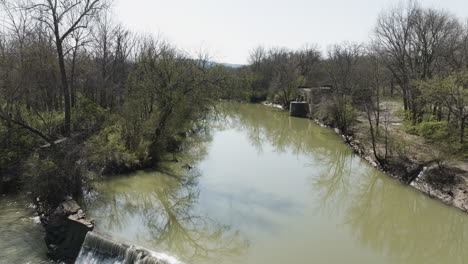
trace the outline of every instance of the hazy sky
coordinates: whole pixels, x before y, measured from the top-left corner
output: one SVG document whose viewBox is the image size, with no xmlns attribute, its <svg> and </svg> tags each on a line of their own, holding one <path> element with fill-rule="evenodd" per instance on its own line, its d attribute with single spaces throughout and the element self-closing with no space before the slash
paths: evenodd
<svg viewBox="0 0 468 264">
<path fill-rule="evenodd" d="M 215 61 L 233 63 L 246 63 L 250 51 L 257 46 L 298 48 L 308 43 L 317 44 L 324 52 L 328 45 L 341 42 L 346 40 L 351 41 L 363 42 L 369 39 L 377 17 L 380 12 L 398 4 L 399 0 L 214 0 L 115 0 L 114 11 L 118 20 L 131 29 L 137 32 L 159 35 L 189 53 L 194 54 L 201 50 L 209 52 Z M 468 0 L 420 0 L 421 5 L 445 9 L 464 19 L 468 18 Z"/>
</svg>

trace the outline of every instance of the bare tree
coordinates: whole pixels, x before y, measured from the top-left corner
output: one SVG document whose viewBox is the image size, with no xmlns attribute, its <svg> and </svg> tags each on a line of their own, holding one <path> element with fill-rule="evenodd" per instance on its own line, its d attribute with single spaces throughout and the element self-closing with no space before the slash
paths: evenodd
<svg viewBox="0 0 468 264">
<path fill-rule="evenodd" d="M 111 73 L 109 70 L 109 66 L 111 65 L 113 59 L 111 54 L 113 47 L 113 36 L 114 26 L 109 14 L 105 14 L 98 19 L 97 24 L 93 31 L 93 35 L 95 46 L 95 56 L 98 61 L 99 65 L 100 73 L 99 98 L 99 102 L 102 107 L 108 107 L 108 98 L 109 81 Z"/>
<path fill-rule="evenodd" d="M 26 2 L 22 0 L 11 2 L 3 0 L 0 4 L 2 16 L 2 21 L 5 26 L 5 39 L 17 44 L 14 48 L 19 57 L 16 64 L 9 65 L 9 67 L 16 69 L 21 77 L 17 79 L 18 89 L 24 90 L 24 92 L 19 94 L 20 98 L 25 100 L 28 107 L 31 105 L 31 88 L 25 74 L 27 70 L 25 63 L 26 53 L 26 47 L 28 40 L 28 38 L 34 27 L 34 26 L 30 19 L 31 11 L 29 10 L 20 8 L 21 3 L 22 4 Z"/>
<path fill-rule="evenodd" d="M 265 49 L 261 46 L 259 46 L 251 51 L 250 53 L 249 60 L 248 58 L 249 64 L 250 64 L 256 69 L 258 68 L 260 64 L 266 57 L 266 53 Z"/>
<path fill-rule="evenodd" d="M 71 128 L 71 107 L 69 87 L 65 62 L 65 52 L 64 47 L 66 42 L 70 40 L 71 34 L 79 29 L 87 28 L 90 21 L 102 10 L 108 6 L 108 2 L 104 0 L 69 0 L 65 1 L 49 0 L 38 0 L 25 7 L 36 11 L 36 17 L 39 21 L 43 22 L 54 36 L 61 77 L 61 81 L 65 106 L 64 135 L 69 137 Z"/>
<path fill-rule="evenodd" d="M 329 48 L 328 53 L 328 57 L 325 65 L 328 75 L 332 82 L 334 91 L 335 108 L 334 111 L 335 119 L 339 128 L 346 134 L 348 131 L 350 125 L 349 108 L 352 102 L 352 95 L 359 89 L 360 74 L 358 70 L 358 64 L 362 57 L 363 53 L 362 46 L 357 44 L 345 43 L 341 45 L 335 45 Z"/>
<path fill-rule="evenodd" d="M 375 41 L 379 47 L 379 53 L 383 55 L 384 62 L 391 72 L 399 85 L 403 96 L 405 110 L 411 111 L 413 121 L 419 121 L 423 113 L 424 102 L 419 100 L 421 93 L 416 86 L 412 84 L 412 80 L 423 80 L 431 78 L 438 71 L 446 50 L 450 48 L 449 41 L 456 39 L 460 31 L 460 26 L 458 21 L 450 14 L 446 12 L 432 9 L 425 9 L 420 7 L 416 2 L 411 1 L 405 6 L 400 6 L 383 13 L 379 16 L 375 30 Z"/>
<path fill-rule="evenodd" d="M 112 89 L 111 96 L 109 104 L 112 109 L 116 104 L 122 104 L 124 100 L 123 98 L 125 91 L 124 91 L 126 79 L 130 70 L 129 66 L 128 61 L 133 51 L 134 51 L 137 39 L 132 33 L 121 25 L 116 25 L 113 30 L 113 58 L 111 66 L 112 75 L 111 77 L 112 85 Z"/>
<path fill-rule="evenodd" d="M 414 17 L 414 27 L 412 39 L 412 43 L 414 51 L 413 66 L 415 68 L 418 79 L 430 79 L 437 70 L 437 64 L 438 60 L 442 59 L 442 55 L 445 49 L 449 47 L 447 41 L 457 37 L 459 33 L 459 22 L 450 14 L 443 11 L 432 9 L 427 9 L 417 8 Z"/>
<path fill-rule="evenodd" d="M 76 98 L 77 94 L 76 79 L 76 73 L 77 69 L 78 57 L 80 50 L 86 46 L 90 42 L 89 37 L 89 32 L 83 29 L 78 29 L 71 33 L 71 46 L 67 53 L 71 53 L 70 81 L 71 104 L 72 108 L 76 106 Z"/>
<path fill-rule="evenodd" d="M 320 62 L 322 58 L 320 51 L 316 45 L 305 45 L 304 47 L 295 53 L 295 57 L 297 57 L 298 62 L 298 66 L 300 70 L 300 74 L 305 77 L 305 82 L 309 84 L 317 79 L 318 75 L 320 72 L 319 65 L 320 67 Z"/>
<path fill-rule="evenodd" d="M 371 138 L 371 142 L 375 159 L 379 162 L 380 165 L 385 165 L 385 158 L 382 158 L 378 152 L 377 143 L 377 138 L 379 134 L 379 130 L 381 119 L 381 95 L 385 86 L 389 83 L 388 73 L 385 70 L 384 64 L 382 65 L 380 57 L 374 45 L 367 46 L 366 56 L 362 60 L 363 62 L 361 66 L 363 72 L 362 76 L 364 81 L 363 84 L 364 88 L 360 90 L 361 94 L 354 94 L 361 99 L 358 99 L 360 108 L 366 113 L 369 126 L 369 133 Z M 385 126 L 385 140 L 386 138 L 387 126 Z"/>
<path fill-rule="evenodd" d="M 467 71 L 468 69 L 468 20 L 467 20 L 464 25 L 462 29 L 461 39 L 460 43 L 460 53 L 459 51 L 460 56 L 462 59 L 460 65 L 466 69 Z"/>
<path fill-rule="evenodd" d="M 410 2 L 407 7 L 400 6 L 380 15 L 377 21 L 377 25 L 375 31 L 376 42 L 379 46 L 381 55 L 382 54 L 386 64 L 394 76 L 401 88 L 401 90 L 404 100 L 404 106 L 405 110 L 412 110 L 413 96 L 410 81 L 412 76 L 411 67 L 412 65 L 410 60 L 412 51 L 411 44 L 412 30 L 414 26 L 414 22 L 412 18 L 416 13 L 419 7 L 414 2 Z"/>
<path fill-rule="evenodd" d="M 273 75 L 269 87 L 270 91 L 276 96 L 278 101 L 285 109 L 289 109 L 289 103 L 293 100 L 296 95 L 296 91 L 299 86 L 304 84 L 304 78 L 301 74 L 298 57 L 293 52 L 283 48 L 278 48 L 269 50 L 269 58 L 271 61 L 271 67 Z"/>
</svg>

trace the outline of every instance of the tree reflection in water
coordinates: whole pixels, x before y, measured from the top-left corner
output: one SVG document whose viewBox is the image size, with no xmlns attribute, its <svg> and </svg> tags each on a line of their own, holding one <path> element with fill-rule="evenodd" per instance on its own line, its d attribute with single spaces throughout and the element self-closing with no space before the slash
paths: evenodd
<svg viewBox="0 0 468 264">
<path fill-rule="evenodd" d="M 276 152 L 289 152 L 307 157 L 310 161 L 311 177 L 310 177 L 312 192 L 317 195 L 317 209 L 336 219 L 340 219 L 343 226 L 349 228 L 359 242 L 394 259 L 396 263 L 466 263 L 468 256 L 466 245 L 468 238 L 468 221 L 463 213 L 430 199 L 408 186 L 403 185 L 374 169 L 351 152 L 338 138 L 307 120 L 289 117 L 284 111 L 276 109 L 265 110 L 263 106 L 238 107 L 234 104 L 224 104 L 224 111 L 229 120 L 225 125 L 228 129 L 240 127 L 247 132 L 250 141 L 260 152 L 264 144 L 271 144 Z M 260 117 L 259 112 L 268 112 Z"/>
<path fill-rule="evenodd" d="M 251 143 L 260 153 L 265 143 L 273 146 L 276 152 L 290 152 L 296 155 L 306 155 L 310 156 L 325 155 L 329 150 L 342 145 L 331 132 L 320 128 L 312 122 L 302 118 L 290 117 L 284 110 L 273 108 L 268 108 L 262 105 L 250 105 L 241 107 L 236 103 L 224 103 L 218 108 L 220 115 L 225 117 L 216 128 L 220 129 L 240 129 L 245 130 Z M 330 141 L 331 136 L 334 140 Z"/>
<path fill-rule="evenodd" d="M 354 242 L 370 249 L 377 255 L 387 255 L 394 263 L 463 263 L 468 257 L 468 252 L 465 247 L 468 236 L 468 223 L 466 217 L 454 209 L 444 206 L 405 186 L 373 169 L 350 151 L 332 131 L 320 128 L 308 120 L 290 117 L 283 111 L 256 105 L 244 105 L 225 103 L 219 106 L 217 120 L 208 120 L 200 138 L 194 138 L 189 141 L 183 155 L 177 158 L 195 166 L 197 162 L 205 158 L 213 130 L 238 129 L 246 133 L 250 143 L 260 154 L 265 148 L 280 153 L 292 153 L 305 162 L 310 170 L 309 182 L 313 201 L 303 201 L 312 204 L 316 218 L 327 214 L 343 228 L 346 233 L 350 232 Z M 234 255 L 245 255 L 242 251 L 247 251 L 249 244 L 237 231 L 197 212 L 196 204 L 199 196 L 198 179 L 200 175 L 197 170 L 188 171 L 181 168 L 181 163 L 165 163 L 159 172 L 143 172 L 113 179 L 96 185 L 97 197 L 89 203 L 92 214 L 98 221 L 98 229 L 116 234 L 147 247 L 177 254 L 188 262 L 215 263 Z"/>
<path fill-rule="evenodd" d="M 355 158 L 349 149 L 336 148 L 333 150 L 326 151 L 315 157 L 321 165 L 321 171 L 312 177 L 312 183 L 315 192 L 319 194 L 320 200 L 319 206 L 316 210 L 321 210 L 332 215 L 334 215 L 342 211 L 346 207 L 353 184 L 351 181 L 351 177 L 343 177 L 343 175 L 350 175 L 355 167 Z M 340 195 L 336 195 L 336 193 L 340 193 Z"/>
<path fill-rule="evenodd" d="M 336 208 L 341 208 L 344 214 L 342 222 L 344 226 L 349 227 L 359 242 L 377 251 L 396 259 L 396 263 L 464 263 L 468 258 L 466 247 L 468 236 L 468 224 L 463 213 L 444 205 L 421 194 L 417 191 L 392 179 L 376 170 L 361 171 L 358 167 L 369 166 L 362 161 L 356 161 L 356 156 L 343 149 L 342 155 L 333 155 L 328 157 L 336 157 L 322 160 L 328 167 L 314 183 L 312 189 L 321 191 L 320 204 L 322 209 L 326 209 L 331 215 L 336 214 Z"/>
<path fill-rule="evenodd" d="M 238 231 L 205 216 L 197 214 L 195 206 L 199 197 L 198 180 L 200 173 L 195 169 L 190 170 L 181 166 L 186 162 L 192 164 L 203 157 L 206 152 L 206 144 L 210 139 L 210 133 L 199 133 L 198 137 L 191 138 L 185 147 L 184 155 L 180 157 L 184 162 L 175 163 L 171 162 L 162 163 L 157 172 L 138 172 L 130 175 L 115 177 L 105 181 L 96 183 L 86 202 L 88 210 L 97 223 L 96 229 L 101 232 L 109 233 L 116 237 L 148 248 L 173 254 L 190 263 L 203 263 L 208 260 L 212 262 L 226 257 L 239 255 L 249 247 L 248 241 L 242 238 Z"/>
</svg>

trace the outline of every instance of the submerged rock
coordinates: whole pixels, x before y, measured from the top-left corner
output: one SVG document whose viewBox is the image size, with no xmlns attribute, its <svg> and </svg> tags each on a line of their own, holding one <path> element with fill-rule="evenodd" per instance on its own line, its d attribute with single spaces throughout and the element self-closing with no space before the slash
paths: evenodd
<svg viewBox="0 0 468 264">
<path fill-rule="evenodd" d="M 86 215 L 76 201 L 72 200 L 63 201 L 49 216 L 44 215 L 40 218 L 44 225 L 46 233 L 45 240 L 48 250 L 49 257 L 55 260 L 60 260 L 66 263 L 73 263 L 77 257 L 87 233 L 93 230 L 94 226 L 94 223 L 86 219 Z"/>
</svg>

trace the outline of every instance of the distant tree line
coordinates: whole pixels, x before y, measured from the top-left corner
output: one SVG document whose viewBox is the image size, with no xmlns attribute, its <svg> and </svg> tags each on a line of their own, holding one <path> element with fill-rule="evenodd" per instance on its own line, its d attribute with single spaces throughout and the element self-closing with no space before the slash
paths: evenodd
<svg viewBox="0 0 468 264">
<path fill-rule="evenodd" d="M 447 11 L 423 7 L 416 2 L 410 1 L 380 13 L 371 38 L 367 43 L 352 43 L 346 42 L 330 46 L 325 54 L 321 53 L 317 47 L 311 45 L 299 50 L 290 50 L 283 48 L 256 48 L 250 53 L 249 65 L 238 70 L 236 77 L 242 85 L 237 95 L 245 100 L 256 101 L 268 101 L 280 104 L 287 109 L 291 101 L 297 98 L 298 87 L 333 86 L 333 99 L 324 111 L 316 114 L 330 125 L 337 127 L 346 134 L 353 134 L 352 128 L 357 112 L 365 113 L 369 128 L 376 158 L 383 164 L 388 157 L 387 140 L 387 122 L 382 115 L 382 99 L 402 101 L 406 127 L 408 132 L 418 134 L 444 146 L 449 141 L 450 151 L 465 155 L 466 150 L 465 139 L 466 120 L 468 116 L 468 22 L 459 19 Z M 385 141 L 385 149 L 384 154 L 376 147 L 378 140 Z"/>
</svg>

